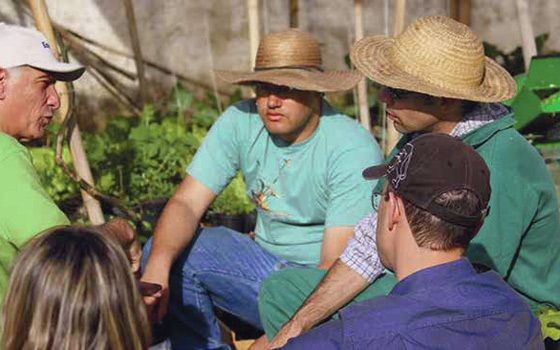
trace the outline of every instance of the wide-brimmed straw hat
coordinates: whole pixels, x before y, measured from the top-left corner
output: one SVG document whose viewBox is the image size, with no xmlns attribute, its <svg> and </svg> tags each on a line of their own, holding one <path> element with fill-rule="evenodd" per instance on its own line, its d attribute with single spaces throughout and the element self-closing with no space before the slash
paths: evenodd
<svg viewBox="0 0 560 350">
<path fill-rule="evenodd" d="M 516 83 L 509 73 L 497 63 L 484 55 L 483 45 L 475 33 L 467 26 L 444 16 L 426 16 L 418 19 L 411 24 L 400 34 L 394 38 L 382 36 L 371 36 L 358 41 L 351 49 L 351 59 L 357 69 L 374 81 L 390 87 L 423 93 L 428 95 L 483 102 L 498 102 L 512 98 L 516 92 Z"/>
<path fill-rule="evenodd" d="M 356 71 L 346 71 L 324 70 L 322 66 L 322 61 L 320 47 L 316 39 L 306 32 L 292 29 L 267 35 L 262 38 L 257 53 L 254 71 L 248 72 L 217 70 L 216 73 L 218 77 L 227 82 L 234 84 L 250 84 L 256 82 L 262 82 L 289 87 L 300 90 L 324 92 L 340 91 L 353 88 L 362 76 Z"/>
</svg>

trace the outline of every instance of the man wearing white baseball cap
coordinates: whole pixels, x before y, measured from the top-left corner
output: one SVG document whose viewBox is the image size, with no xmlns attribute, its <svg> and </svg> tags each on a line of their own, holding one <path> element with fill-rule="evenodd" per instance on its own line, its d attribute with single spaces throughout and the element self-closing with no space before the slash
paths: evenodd
<svg viewBox="0 0 560 350">
<path fill-rule="evenodd" d="M 66 81 L 70 81 L 78 79 L 85 71 L 84 67 L 75 63 L 71 63 L 59 62 L 53 54 L 45 37 L 39 32 L 32 29 L 0 23 L 0 68 L 7 69 L 24 66 L 47 72 L 57 80 Z"/>
<path fill-rule="evenodd" d="M 54 57 L 44 36 L 36 30 L 0 23 L 0 222 L 0 298 L 5 290 L 12 261 L 23 245 L 41 231 L 54 227 L 68 225 L 69 221 L 65 215 L 55 204 L 44 189 L 32 164 L 29 152 L 20 142 L 42 137 L 55 112 L 60 106 L 60 99 L 54 87 L 56 80 L 70 81 L 79 78 L 86 69 L 78 64 L 60 62 Z M 117 237 L 128 250 L 129 256 L 134 250 L 140 253 L 139 246 L 135 242 L 135 231 L 122 219 L 116 219 L 96 228 Z"/>
</svg>

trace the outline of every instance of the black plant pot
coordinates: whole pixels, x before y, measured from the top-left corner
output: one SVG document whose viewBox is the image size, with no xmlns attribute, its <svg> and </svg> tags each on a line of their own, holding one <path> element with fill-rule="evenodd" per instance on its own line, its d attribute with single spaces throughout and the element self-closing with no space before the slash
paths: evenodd
<svg viewBox="0 0 560 350">
<path fill-rule="evenodd" d="M 555 341 L 550 338 L 546 338 L 545 341 L 545 350 L 560 350 L 560 340 L 556 341 Z"/>
<path fill-rule="evenodd" d="M 248 214 L 231 214 L 213 213 L 207 215 L 207 222 L 214 226 L 223 226 L 242 233 L 248 233 L 254 230 L 256 221 L 256 210 Z"/>
</svg>

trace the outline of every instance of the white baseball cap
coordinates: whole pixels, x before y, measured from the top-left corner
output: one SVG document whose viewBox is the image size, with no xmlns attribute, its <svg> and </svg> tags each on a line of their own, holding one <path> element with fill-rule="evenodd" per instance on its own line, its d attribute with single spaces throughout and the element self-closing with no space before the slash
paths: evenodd
<svg viewBox="0 0 560 350">
<path fill-rule="evenodd" d="M 79 64 L 59 62 L 52 52 L 46 39 L 40 32 L 36 30 L 18 26 L 0 23 L 0 67 L 6 69 L 26 65 L 52 74 L 57 80 L 70 81 L 77 79 L 84 73 L 85 68 Z"/>
</svg>

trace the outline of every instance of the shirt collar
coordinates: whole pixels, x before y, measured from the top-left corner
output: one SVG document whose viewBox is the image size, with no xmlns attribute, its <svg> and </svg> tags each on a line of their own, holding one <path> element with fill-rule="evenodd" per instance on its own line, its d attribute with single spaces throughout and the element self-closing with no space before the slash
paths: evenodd
<svg viewBox="0 0 560 350">
<path fill-rule="evenodd" d="M 466 114 L 463 118 L 455 127 L 450 134 L 452 137 L 461 137 L 466 134 L 511 113 L 511 110 L 507 107 L 498 103 L 478 103 L 473 110 Z"/>
<path fill-rule="evenodd" d="M 437 289 L 441 288 L 443 285 L 450 284 L 469 276 L 477 274 L 469 261 L 465 257 L 451 262 L 420 270 L 408 276 L 396 284 L 392 291 L 391 290 L 390 295 L 404 295 L 422 290 Z"/>
</svg>

